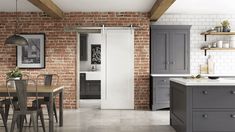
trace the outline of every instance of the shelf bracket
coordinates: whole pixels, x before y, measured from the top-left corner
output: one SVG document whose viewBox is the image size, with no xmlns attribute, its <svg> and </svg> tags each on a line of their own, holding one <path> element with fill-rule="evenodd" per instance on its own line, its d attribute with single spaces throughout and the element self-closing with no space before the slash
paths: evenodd
<svg viewBox="0 0 235 132">
<path fill-rule="evenodd" d="M 204 55 L 207 56 L 207 49 L 204 49 Z"/>
<path fill-rule="evenodd" d="M 207 35 L 205 33 L 205 41 L 207 41 Z"/>
</svg>

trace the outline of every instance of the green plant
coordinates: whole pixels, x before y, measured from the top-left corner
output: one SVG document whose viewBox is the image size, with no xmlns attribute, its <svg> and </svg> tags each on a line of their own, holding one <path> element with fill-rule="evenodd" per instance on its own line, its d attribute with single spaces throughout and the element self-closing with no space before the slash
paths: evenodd
<svg viewBox="0 0 235 132">
<path fill-rule="evenodd" d="M 229 28 L 230 26 L 230 24 L 228 20 L 225 20 L 221 22 L 221 25 L 226 28 Z"/>
<path fill-rule="evenodd" d="M 20 77 L 21 78 L 23 74 L 21 72 L 17 66 L 16 68 L 15 68 L 9 72 L 7 74 L 6 72 L 7 78 L 7 79 L 11 78 L 15 78 Z"/>
</svg>

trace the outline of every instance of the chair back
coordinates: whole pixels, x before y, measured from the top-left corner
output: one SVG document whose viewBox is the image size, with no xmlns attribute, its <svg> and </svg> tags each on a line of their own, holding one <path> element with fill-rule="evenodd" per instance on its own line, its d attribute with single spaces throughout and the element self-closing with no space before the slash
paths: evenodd
<svg viewBox="0 0 235 132">
<path fill-rule="evenodd" d="M 27 109 L 27 81 L 25 80 L 15 80 L 16 93 L 18 100 L 18 106 L 21 112 L 22 111 L 26 111 Z"/>
<path fill-rule="evenodd" d="M 46 85 L 44 86 L 58 85 L 59 81 L 59 76 L 56 74 L 41 74 L 37 76 L 37 85 Z"/>
</svg>

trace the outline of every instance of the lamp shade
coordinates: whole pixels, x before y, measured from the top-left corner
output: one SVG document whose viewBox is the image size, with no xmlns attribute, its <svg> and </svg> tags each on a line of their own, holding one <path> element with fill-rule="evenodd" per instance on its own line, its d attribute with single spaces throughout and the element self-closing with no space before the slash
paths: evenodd
<svg viewBox="0 0 235 132">
<path fill-rule="evenodd" d="M 23 37 L 15 34 L 11 36 L 6 39 L 5 44 L 7 46 L 19 46 L 28 45 L 28 41 Z"/>
</svg>

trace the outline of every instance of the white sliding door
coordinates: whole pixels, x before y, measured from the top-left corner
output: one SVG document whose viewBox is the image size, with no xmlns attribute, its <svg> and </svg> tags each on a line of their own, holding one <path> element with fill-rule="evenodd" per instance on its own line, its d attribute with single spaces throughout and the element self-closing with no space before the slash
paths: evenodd
<svg viewBox="0 0 235 132">
<path fill-rule="evenodd" d="M 101 91 L 101 109 L 134 109 L 134 34 L 135 33 L 130 30 L 105 30 L 103 34 L 105 42 L 102 55 L 103 56 L 102 61 L 103 62 L 102 67 L 103 74 L 102 78 Z"/>
</svg>

